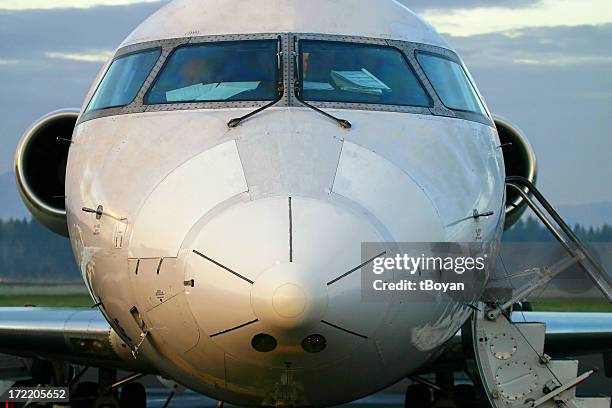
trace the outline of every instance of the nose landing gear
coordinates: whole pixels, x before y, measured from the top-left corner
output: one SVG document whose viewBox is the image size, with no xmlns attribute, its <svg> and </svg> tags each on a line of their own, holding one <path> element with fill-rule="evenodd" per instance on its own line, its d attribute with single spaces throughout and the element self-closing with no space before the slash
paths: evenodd
<svg viewBox="0 0 612 408">
<path fill-rule="evenodd" d="M 144 376 L 139 373 L 133 374 L 116 381 L 116 374 L 115 370 L 100 369 L 99 378 L 99 382 L 84 381 L 76 384 L 70 396 L 70 406 L 74 408 L 146 408 L 147 403 L 145 387 L 141 383 L 134 382 Z"/>
</svg>

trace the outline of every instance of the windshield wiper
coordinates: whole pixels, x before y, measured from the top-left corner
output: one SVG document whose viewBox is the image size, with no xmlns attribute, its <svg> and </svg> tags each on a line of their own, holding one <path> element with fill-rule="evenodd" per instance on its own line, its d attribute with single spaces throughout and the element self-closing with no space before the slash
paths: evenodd
<svg viewBox="0 0 612 408">
<path fill-rule="evenodd" d="M 259 113 L 276 104 L 283 98 L 284 94 L 283 64 L 282 40 L 280 35 L 278 36 L 277 51 L 277 76 L 278 80 L 277 85 L 277 96 L 274 100 L 267 104 L 262 106 L 251 112 L 243 116 L 236 118 L 230 120 L 227 125 L 230 128 L 234 128 L 240 125 L 244 121 L 249 118 Z"/>
<path fill-rule="evenodd" d="M 298 41 L 296 37 L 295 42 L 295 51 L 294 76 L 295 80 L 294 85 L 294 93 L 297 100 L 304 105 L 309 108 L 337 122 L 342 128 L 346 129 L 350 129 L 352 125 L 348 120 L 342 119 L 335 116 L 307 102 L 302 98 L 301 93 L 301 85 L 303 80 L 300 75 L 299 62 L 299 54 Z"/>
</svg>

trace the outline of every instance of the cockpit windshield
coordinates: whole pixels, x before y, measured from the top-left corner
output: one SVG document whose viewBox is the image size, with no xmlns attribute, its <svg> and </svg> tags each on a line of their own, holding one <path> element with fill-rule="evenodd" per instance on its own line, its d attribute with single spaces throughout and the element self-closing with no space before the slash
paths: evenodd
<svg viewBox="0 0 612 408">
<path fill-rule="evenodd" d="M 444 115 L 491 125 L 491 118 L 467 71 L 454 53 L 449 50 L 418 43 L 371 38 L 327 35 L 311 33 L 281 35 L 265 34 L 234 35 L 227 42 L 217 36 L 162 40 L 152 43 L 132 44 L 120 50 L 100 82 L 81 118 L 81 122 L 107 116 L 160 110 L 211 109 L 253 107 L 254 111 L 229 121 L 227 126 L 235 127 L 248 118 L 272 106 L 307 106 L 337 121 L 342 127 L 349 128 L 352 124 L 341 115 L 330 113 L 326 109 L 349 109 L 391 112 L 410 112 L 425 115 Z"/>
<path fill-rule="evenodd" d="M 192 102 L 255 101 L 274 100 L 277 96 L 277 40 L 248 40 L 245 41 L 206 43 L 182 46 L 175 50 L 168 60 L 145 99 L 145 104 L 158 104 Z"/>
<path fill-rule="evenodd" d="M 300 40 L 300 85 L 303 99 L 310 101 L 339 102 L 412 106 L 423 107 L 431 106 L 431 100 L 403 55 L 399 50 L 393 47 L 355 43 L 306 40 Z"/>
<path fill-rule="evenodd" d="M 159 57 L 161 51 L 158 49 L 154 49 L 122 56 L 113 61 L 91 100 L 87 108 L 87 112 L 110 108 L 126 106 L 133 101 Z"/>
<path fill-rule="evenodd" d="M 449 109 L 478 113 L 487 116 L 486 111 L 479 97 L 462 67 L 457 63 L 445 57 L 422 52 L 418 52 L 417 57 L 418 61 L 442 102 Z"/>
</svg>

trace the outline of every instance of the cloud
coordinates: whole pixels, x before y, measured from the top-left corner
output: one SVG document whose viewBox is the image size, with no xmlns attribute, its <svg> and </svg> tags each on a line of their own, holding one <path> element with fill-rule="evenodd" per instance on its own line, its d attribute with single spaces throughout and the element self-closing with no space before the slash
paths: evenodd
<svg viewBox="0 0 612 408">
<path fill-rule="evenodd" d="M 74 61 L 87 62 L 104 63 L 112 57 L 114 53 L 112 50 L 100 50 L 96 51 L 91 51 L 78 53 L 76 52 L 72 53 L 68 52 L 46 52 L 44 55 L 49 58 L 61 59 Z"/>
<path fill-rule="evenodd" d="M 612 147 L 612 134 L 608 131 L 612 104 L 612 78 L 609 74 L 612 68 L 612 44 L 609 40 L 612 36 L 612 24 L 595 26 L 557 27 L 533 27 L 507 32 L 489 33 L 467 37 L 450 35 L 447 39 L 465 61 L 492 112 L 507 116 L 524 130 L 535 149 L 539 162 L 539 186 L 553 204 L 581 203 L 606 200 L 612 200 L 612 190 L 601 187 L 608 185 L 612 167 L 608 154 Z"/>
<path fill-rule="evenodd" d="M 127 5 L 139 3 L 144 3 L 157 2 L 160 0 L 0 0 L 0 10 L 9 10 L 13 11 L 18 10 L 47 9 L 70 8 L 88 8 L 105 5 L 107 6 L 120 5 Z"/>
<path fill-rule="evenodd" d="M 158 1 L 153 3 L 140 3 L 132 5 L 42 10 L 29 10 L 10 12 L 0 12 L 0 54 L 3 59 L 17 59 L 22 60 L 33 59 L 38 60 L 46 58 L 44 54 L 49 52 L 68 53 L 82 53 L 91 50 L 114 50 L 128 34 L 147 17 L 161 7 L 165 2 Z"/>
<path fill-rule="evenodd" d="M 607 65 L 612 63 L 612 44 L 609 40 L 612 36 L 612 24 L 594 26 L 587 25 L 574 27 L 528 28 L 506 32 L 484 34 L 467 37 L 460 37 L 448 36 L 447 39 L 451 45 L 458 49 L 470 67 L 495 67 L 506 66 L 510 64 L 545 66 L 549 68 L 575 65 L 578 70 L 588 65 Z"/>
<path fill-rule="evenodd" d="M 0 59 L 0 65 L 16 65 L 20 63 L 21 63 L 21 61 L 16 59 Z"/>
<path fill-rule="evenodd" d="M 541 0 L 463 0 L 459 2 L 456 0 L 396 0 L 405 5 L 412 10 L 418 12 L 425 10 L 433 10 L 468 9 L 482 7 L 488 8 L 491 7 L 503 7 L 512 8 L 536 5 Z"/>
<path fill-rule="evenodd" d="M 545 27 L 591 25 L 605 24 L 612 22 L 612 10 L 609 0 L 543 0 L 535 4 L 531 4 L 521 7 L 510 7 L 503 5 L 492 7 L 482 7 L 470 8 L 462 6 L 449 9 L 440 9 L 426 10 L 420 15 L 441 32 L 455 36 L 470 36 L 487 33 L 513 30 L 531 27 Z"/>
<path fill-rule="evenodd" d="M 546 65 L 550 66 L 571 65 L 601 63 L 607 63 L 612 62 L 612 56 L 565 56 L 561 55 L 553 58 L 548 57 L 544 58 L 517 58 L 512 60 L 515 64 L 536 65 Z"/>
</svg>

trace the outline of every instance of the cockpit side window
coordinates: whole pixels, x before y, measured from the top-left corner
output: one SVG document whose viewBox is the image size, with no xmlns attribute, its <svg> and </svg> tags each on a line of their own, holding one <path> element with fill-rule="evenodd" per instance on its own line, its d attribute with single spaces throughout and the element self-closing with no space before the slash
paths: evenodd
<svg viewBox="0 0 612 408">
<path fill-rule="evenodd" d="M 113 61 L 93 96 L 86 110 L 88 112 L 111 108 L 121 107 L 130 104 L 135 98 L 159 57 L 161 52 L 159 48 L 121 56 Z"/>
<path fill-rule="evenodd" d="M 182 46 L 176 49 L 169 58 L 154 84 L 145 98 L 145 104 L 160 104 L 194 102 L 272 101 L 278 96 L 277 77 L 277 40 L 246 40 L 242 41 L 206 43 Z"/>
<path fill-rule="evenodd" d="M 437 94 L 444 105 L 449 109 L 477 113 L 487 116 L 486 110 L 462 66 L 456 62 L 445 57 L 423 52 L 417 52 L 416 55 L 418 61 Z"/>
<path fill-rule="evenodd" d="M 358 103 L 426 107 L 432 106 L 432 102 L 402 52 L 393 47 L 380 45 L 313 40 L 300 40 L 300 90 L 304 99 L 310 101 Z"/>
</svg>

